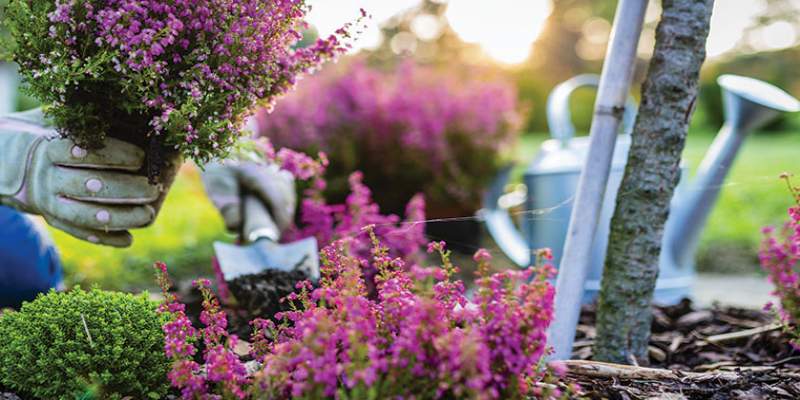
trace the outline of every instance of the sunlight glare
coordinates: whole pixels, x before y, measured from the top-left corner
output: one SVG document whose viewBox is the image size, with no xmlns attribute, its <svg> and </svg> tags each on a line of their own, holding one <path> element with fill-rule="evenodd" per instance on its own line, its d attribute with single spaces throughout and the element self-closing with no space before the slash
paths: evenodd
<svg viewBox="0 0 800 400">
<path fill-rule="evenodd" d="M 355 21 L 358 17 L 361 7 L 373 16 L 367 23 L 367 29 L 357 39 L 354 47 L 358 49 L 365 48 L 374 48 L 381 44 L 382 36 L 379 26 L 394 15 L 419 4 L 419 0 L 352 0 L 342 1 L 320 0 L 309 0 L 312 9 L 306 20 L 318 29 L 321 36 L 329 35 L 346 23 Z"/>
<path fill-rule="evenodd" d="M 765 5 L 763 1 L 747 0 L 737 0 L 734 6 L 732 0 L 726 1 L 718 1 L 715 3 L 711 21 L 711 27 L 707 43 L 707 54 L 710 59 L 721 55 L 733 49 L 742 38 L 745 30 L 752 25 L 754 16 L 761 14 Z"/>
<path fill-rule="evenodd" d="M 765 27 L 761 31 L 761 38 L 764 44 L 768 49 L 775 50 L 791 47 L 797 42 L 797 31 L 795 26 L 786 21 L 777 21 Z"/>
<path fill-rule="evenodd" d="M 490 2 L 471 0 L 450 0 L 446 16 L 453 29 L 464 41 L 479 44 L 489 56 L 499 61 L 510 64 L 522 63 L 528 57 L 532 44 L 539 35 L 552 9 L 552 0 L 494 0 Z"/>
</svg>

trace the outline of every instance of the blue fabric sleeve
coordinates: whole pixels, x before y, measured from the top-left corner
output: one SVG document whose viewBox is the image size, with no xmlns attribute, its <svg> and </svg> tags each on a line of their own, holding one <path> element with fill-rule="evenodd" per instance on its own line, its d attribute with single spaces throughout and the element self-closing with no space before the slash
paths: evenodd
<svg viewBox="0 0 800 400">
<path fill-rule="evenodd" d="M 18 307 L 24 301 L 32 300 L 39 294 L 57 286 L 62 281 L 62 269 L 57 251 L 47 239 L 41 235 L 32 221 L 17 211 L 8 207 L 0 206 L 0 307 Z"/>
</svg>

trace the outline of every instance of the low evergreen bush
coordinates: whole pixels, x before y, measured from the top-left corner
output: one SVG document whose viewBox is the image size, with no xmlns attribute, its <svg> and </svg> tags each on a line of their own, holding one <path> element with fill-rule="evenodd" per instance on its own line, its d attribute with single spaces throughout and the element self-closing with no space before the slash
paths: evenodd
<svg viewBox="0 0 800 400">
<path fill-rule="evenodd" d="M 16 391 L 41 399 L 120 399 L 127 396 L 137 399 L 161 399 L 166 395 L 168 388 L 167 372 L 171 364 L 164 354 L 164 335 L 161 329 L 163 319 L 156 312 L 156 305 L 145 297 L 96 289 L 87 291 L 77 288 L 67 293 L 51 292 L 23 305 L 20 311 L 2 313 L 0 320 L 0 384 Z"/>
</svg>

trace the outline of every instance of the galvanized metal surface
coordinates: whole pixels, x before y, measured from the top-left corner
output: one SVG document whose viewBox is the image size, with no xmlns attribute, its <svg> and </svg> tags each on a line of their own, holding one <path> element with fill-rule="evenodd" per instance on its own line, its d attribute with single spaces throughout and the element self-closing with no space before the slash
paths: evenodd
<svg viewBox="0 0 800 400">
<path fill-rule="evenodd" d="M 671 213 L 665 232 L 665 244 L 661 259 L 661 273 L 656 298 L 659 303 L 670 303 L 689 293 L 693 271 L 694 246 L 715 201 L 726 174 L 744 138 L 750 131 L 766 124 L 782 112 L 800 111 L 800 104 L 786 93 L 772 86 L 750 78 L 726 75 L 721 77 L 727 122 L 707 153 L 691 186 L 683 178 L 676 191 Z M 547 247 L 552 249 L 556 263 L 560 261 L 579 173 L 585 162 L 589 144 L 588 137 L 570 138 L 575 128 L 562 122 L 565 117 L 553 109 L 548 112 L 549 120 L 555 120 L 559 131 L 553 134 L 554 138 L 543 143 L 541 149 L 525 172 L 524 181 L 527 188 L 524 210 L 541 210 L 523 214 L 520 231 L 516 230 L 512 219 L 503 208 L 491 202 L 499 198 L 508 179 L 508 174 L 501 174 L 492 186 L 484 216 L 490 232 L 504 251 L 520 266 L 528 266 L 532 250 Z M 631 138 L 627 135 L 619 135 L 613 155 L 601 219 L 592 248 L 592 265 L 586 283 L 586 301 L 593 299 L 599 287 L 610 222 L 618 189 L 627 159 Z M 570 93 L 582 86 L 594 86 L 597 81 L 581 76 L 557 87 L 551 97 L 565 100 L 551 103 L 567 106 Z M 507 242 L 515 243 L 515 246 L 503 246 Z"/>
</svg>

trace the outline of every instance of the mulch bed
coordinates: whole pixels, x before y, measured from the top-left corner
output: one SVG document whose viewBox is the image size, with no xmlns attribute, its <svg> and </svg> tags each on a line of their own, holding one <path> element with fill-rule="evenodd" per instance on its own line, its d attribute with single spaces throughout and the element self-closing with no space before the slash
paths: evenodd
<svg viewBox="0 0 800 400">
<path fill-rule="evenodd" d="M 760 311 L 726 307 L 713 307 L 709 309 L 695 309 L 688 300 L 675 306 L 655 308 L 649 352 L 650 368 L 641 368 L 577 361 L 569 363 L 568 380 L 580 385 L 582 395 L 594 399 L 800 399 L 800 353 L 788 345 L 788 339 L 771 314 Z M 582 314 L 573 353 L 574 360 L 587 360 L 591 359 L 595 333 L 594 325 L 595 315 L 593 307 L 587 307 Z"/>
</svg>

